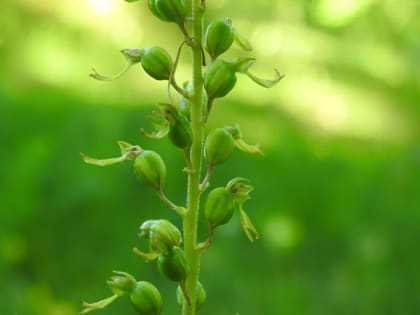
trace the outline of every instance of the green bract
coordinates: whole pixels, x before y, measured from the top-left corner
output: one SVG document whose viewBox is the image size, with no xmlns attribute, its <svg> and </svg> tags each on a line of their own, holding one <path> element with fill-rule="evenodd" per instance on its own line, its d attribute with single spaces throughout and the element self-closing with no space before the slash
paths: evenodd
<svg viewBox="0 0 420 315">
<path fill-rule="evenodd" d="M 151 186 L 155 189 L 160 191 L 163 187 L 166 177 L 166 168 L 165 164 L 163 160 L 159 154 L 153 151 L 148 150 L 144 150 L 141 154 L 136 157 L 134 164 L 134 170 L 135 174 L 139 181 L 140 181 L 146 185 Z"/>
<path fill-rule="evenodd" d="M 225 187 L 219 187 L 214 189 L 208 194 L 205 206 L 205 218 L 210 227 L 213 229 L 218 226 L 225 224 L 229 221 L 233 214 L 234 208 L 234 201 L 231 194 Z"/>
<path fill-rule="evenodd" d="M 210 55 L 213 60 L 223 53 L 229 49 L 233 42 L 235 37 L 233 27 L 230 19 L 227 18 L 223 19 L 218 19 L 210 23 L 207 28 L 205 34 L 204 42 L 204 46 L 207 51 Z"/>
<path fill-rule="evenodd" d="M 186 280 L 188 269 L 184 251 L 180 247 L 174 246 L 170 255 L 162 255 L 158 257 L 157 263 L 159 272 L 166 278 L 172 281 L 179 282 Z"/>
<path fill-rule="evenodd" d="M 235 144 L 232 136 L 226 129 L 222 128 L 217 128 L 212 130 L 207 137 L 205 144 L 205 149 L 204 153 L 206 159 L 209 164 L 214 165 L 220 164 L 227 160 L 231 155 L 235 147 Z"/>
<path fill-rule="evenodd" d="M 161 20 L 168 22 L 174 22 L 178 24 L 183 24 L 187 13 L 186 9 L 185 0 L 148 0 L 148 5 L 152 13 Z"/>
<path fill-rule="evenodd" d="M 139 315 L 157 315 L 161 314 L 163 304 L 161 295 L 158 290 L 154 285 L 149 282 L 145 281 L 138 281 L 135 288 L 130 294 L 130 300 L 133 307 L 135 308 Z"/>
<path fill-rule="evenodd" d="M 143 68 L 149 75 L 157 80 L 168 80 L 170 76 L 172 70 L 173 64 L 171 57 L 168 52 L 164 49 L 156 46 L 144 49 L 143 58 L 142 56 L 141 63 Z"/>
</svg>

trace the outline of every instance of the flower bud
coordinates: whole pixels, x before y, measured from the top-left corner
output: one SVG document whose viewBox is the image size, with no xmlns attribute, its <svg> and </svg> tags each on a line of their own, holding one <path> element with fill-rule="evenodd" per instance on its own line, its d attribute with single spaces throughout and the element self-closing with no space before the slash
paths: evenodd
<svg viewBox="0 0 420 315">
<path fill-rule="evenodd" d="M 207 69 L 204 76 L 204 86 L 207 93 L 209 99 L 221 98 L 228 94 L 233 88 L 236 83 L 237 79 L 233 68 L 231 64 L 225 61 L 218 59 L 216 59 Z"/>
<path fill-rule="evenodd" d="M 152 250 L 160 252 L 166 255 L 171 255 L 173 252 L 173 247 L 181 245 L 182 239 L 181 233 L 177 227 L 167 220 L 156 220 L 157 222 L 155 224 L 151 225 L 149 235 L 150 246 Z"/>
<path fill-rule="evenodd" d="M 235 201 L 239 203 L 243 203 L 247 200 L 250 199 L 249 195 L 254 189 L 255 188 L 251 185 L 249 180 L 244 178 L 236 177 L 228 182 L 226 186 L 226 188 L 230 193 Z"/>
<path fill-rule="evenodd" d="M 157 263 L 158 269 L 162 276 L 172 281 L 179 282 L 186 280 L 188 269 L 184 251 L 180 248 L 175 245 L 172 249 L 172 255 L 163 255 L 159 256 Z"/>
<path fill-rule="evenodd" d="M 118 271 L 114 271 L 115 276 L 111 277 L 111 280 L 107 281 L 108 286 L 109 286 L 115 295 L 121 296 L 127 294 L 129 294 L 136 286 L 136 279 L 131 275 L 127 273 Z"/>
<path fill-rule="evenodd" d="M 218 226 L 225 224 L 229 221 L 233 214 L 234 208 L 234 201 L 230 193 L 225 187 L 219 187 L 214 189 L 208 194 L 205 206 L 205 218 L 208 223 L 212 229 Z"/>
<path fill-rule="evenodd" d="M 197 311 L 200 309 L 205 302 L 206 300 L 206 292 L 201 283 L 201 282 L 198 281 L 197 283 L 196 310 Z M 182 292 L 182 290 L 180 286 L 178 286 L 177 291 L 177 300 L 178 304 L 182 306 L 182 305 L 184 301 L 184 296 Z"/>
<path fill-rule="evenodd" d="M 212 130 L 207 137 L 205 144 L 205 157 L 209 164 L 214 165 L 221 164 L 229 158 L 233 151 L 235 147 L 234 141 L 232 135 L 228 131 L 223 128 L 217 128 Z"/>
<path fill-rule="evenodd" d="M 168 52 L 164 49 L 160 47 L 155 46 L 151 47 L 145 49 L 142 57 L 141 62 L 143 68 L 149 75 L 157 80 L 168 80 L 172 71 L 173 63 L 172 59 Z"/>
<path fill-rule="evenodd" d="M 166 177 L 166 168 L 165 164 L 163 160 L 159 154 L 153 151 L 148 150 L 144 150 L 141 154 L 136 157 L 134 164 L 134 171 L 137 178 L 146 185 L 151 186 L 157 190 L 162 190 Z"/>
<path fill-rule="evenodd" d="M 182 24 L 183 23 L 187 13 L 185 2 L 185 0 L 149 0 L 148 3 L 149 8 L 154 15 L 163 21 L 170 22 L 174 22 L 178 24 Z"/>
<path fill-rule="evenodd" d="M 163 303 L 162 298 L 158 290 L 154 285 L 149 282 L 145 281 L 138 281 L 134 290 L 130 294 L 130 300 L 133 307 L 135 308 L 139 315 L 157 315 L 161 314 L 162 308 Z"/>
<path fill-rule="evenodd" d="M 141 226 L 140 227 L 140 231 L 139 236 L 147 240 L 151 239 L 150 238 L 150 233 L 151 227 L 155 224 L 159 222 L 159 220 L 148 220 L 144 222 L 143 222 Z"/>
<path fill-rule="evenodd" d="M 204 42 L 205 48 L 210 55 L 213 61 L 220 55 L 229 49 L 232 44 L 234 40 L 234 32 L 231 21 L 228 17 L 224 19 L 218 19 L 211 22 L 206 29 Z"/>
</svg>

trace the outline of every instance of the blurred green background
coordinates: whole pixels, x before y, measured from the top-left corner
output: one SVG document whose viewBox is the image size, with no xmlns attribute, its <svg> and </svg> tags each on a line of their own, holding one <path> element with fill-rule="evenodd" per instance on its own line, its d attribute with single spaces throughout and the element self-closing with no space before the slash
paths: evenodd
<svg viewBox="0 0 420 315">
<path fill-rule="evenodd" d="M 420 314 L 420 13 L 420 2 L 416 0 L 282 0 L 208 1 L 207 21 L 216 17 L 231 16 L 235 27 L 252 42 L 257 62 L 253 68 L 255 74 L 271 78 L 274 66 L 287 75 L 283 82 L 269 90 L 257 86 L 244 76 L 239 76 L 237 88 L 223 100 L 216 102 L 209 126 L 239 123 L 247 140 L 260 143 L 266 154 L 264 159 L 235 152 L 231 160 L 215 169 L 212 185 L 224 185 L 231 177 L 242 176 L 250 179 L 256 188 L 245 208 L 261 233 L 261 240 L 250 245 L 241 230 L 238 217 L 218 231 L 214 245 L 202 258 L 202 281 L 207 289 L 208 299 L 200 314 L 234 315 L 291 315 Z M 165 100 L 165 83 L 153 81 L 137 66 L 115 83 L 102 83 L 87 78 L 91 66 L 106 74 L 116 73 L 125 64 L 119 49 L 157 45 L 165 47 L 174 55 L 181 36 L 173 25 L 154 20 L 145 1 L 129 4 L 121 0 L 84 0 L 64 1 L 6 0 L 1 3 L 0 18 L 0 313 L 7 315 L 70 315 L 80 311 L 80 300 L 93 301 L 110 295 L 105 283 L 112 270 L 126 270 L 140 279 L 152 281 L 160 288 L 165 300 L 164 315 L 179 314 L 174 295 L 175 285 L 161 279 L 152 263 L 146 264 L 130 252 L 133 246 L 146 246 L 137 238 L 137 228 L 144 220 L 165 217 L 179 225 L 179 220 L 159 202 L 153 191 L 137 184 L 130 163 L 103 169 L 83 164 L 79 155 L 80 150 L 95 157 L 110 157 L 118 154 L 117 140 L 123 140 L 159 151 L 165 159 L 169 170 L 167 193 L 177 203 L 183 203 L 186 179 L 182 171 L 182 155 L 165 140 L 158 142 L 144 139 L 139 132 L 141 127 L 151 128 L 144 117 L 156 102 Z M 119 301 L 99 314 L 134 314 L 127 302 Z M 187 80 L 189 73 L 188 52 L 182 55 L 178 81 Z M 242 52 L 234 47 L 228 57 Z"/>
</svg>

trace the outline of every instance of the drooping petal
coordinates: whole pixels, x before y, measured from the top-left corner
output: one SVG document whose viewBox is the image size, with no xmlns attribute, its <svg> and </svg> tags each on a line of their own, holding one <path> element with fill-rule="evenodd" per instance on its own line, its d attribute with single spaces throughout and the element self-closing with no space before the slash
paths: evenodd
<svg viewBox="0 0 420 315">
<path fill-rule="evenodd" d="M 242 207 L 242 205 L 240 205 L 240 221 L 244 231 L 248 239 L 252 242 L 257 239 L 259 238 L 259 234 L 256 229 L 254 225 L 252 223 L 249 217 L 245 212 Z"/>
<path fill-rule="evenodd" d="M 268 88 L 272 87 L 276 84 L 283 78 L 284 78 L 284 74 L 280 74 L 278 70 L 276 69 L 274 69 L 275 73 L 275 78 L 271 80 L 267 79 L 263 79 L 256 76 L 248 71 L 244 73 L 252 80 L 259 85 Z"/>
</svg>

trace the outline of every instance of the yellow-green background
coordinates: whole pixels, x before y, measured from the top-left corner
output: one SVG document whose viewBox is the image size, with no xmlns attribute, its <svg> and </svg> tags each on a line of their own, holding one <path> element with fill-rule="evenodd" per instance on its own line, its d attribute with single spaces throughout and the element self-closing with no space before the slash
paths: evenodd
<svg viewBox="0 0 420 315">
<path fill-rule="evenodd" d="M 396 315 L 420 314 L 420 132 L 420 3 L 416 0 L 265 0 L 208 1 L 207 19 L 230 16 L 235 27 L 252 42 L 257 62 L 253 68 L 254 74 L 272 78 L 274 66 L 287 75 L 283 82 L 269 90 L 255 85 L 246 76 L 238 75 L 237 88 L 224 99 L 216 102 L 209 126 L 239 123 L 247 140 L 260 143 L 267 156 L 260 158 L 238 152 L 225 164 L 215 169 L 212 185 L 224 185 L 231 177 L 242 176 L 250 179 L 256 188 L 245 208 L 262 235 L 259 241 L 250 245 L 241 230 L 237 216 L 218 231 L 214 244 L 202 257 L 202 281 L 207 290 L 208 300 L 200 313 L 210 315 Z M 145 263 L 131 253 L 132 246 L 147 246 L 137 236 L 137 228 L 144 220 L 166 217 L 179 225 L 179 221 L 156 197 L 153 191 L 137 184 L 130 163 L 103 169 L 83 164 L 79 156 L 80 150 L 98 158 L 118 155 L 116 141 L 123 140 L 159 151 L 165 159 L 169 172 L 166 192 L 176 203 L 183 203 L 186 178 L 182 171 L 182 154 L 165 140 L 155 142 L 142 138 L 140 127 L 151 128 L 145 118 L 156 102 L 165 101 L 165 82 L 155 82 L 137 66 L 116 83 L 102 83 L 87 78 L 91 66 L 108 75 L 117 71 L 125 64 L 119 49 L 157 45 L 165 47 L 173 56 L 182 38 L 175 26 L 153 19 L 144 0 L 130 4 L 120 0 L 83 0 L 64 1 L 2 0 L 0 17 L 0 313 L 6 315 L 71 315 L 80 311 L 80 300 L 94 301 L 110 294 L 105 282 L 113 270 L 126 270 L 141 280 L 153 281 L 161 290 L 165 301 L 164 315 L 179 314 L 174 295 L 175 285 L 160 278 L 153 263 Z M 127 302 L 122 299 L 98 314 L 134 314 Z M 184 52 L 177 77 L 181 84 L 189 75 L 189 52 Z M 226 56 L 244 54 L 235 46 Z"/>
</svg>

